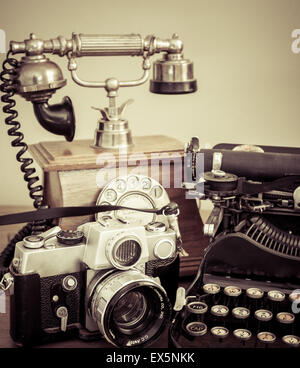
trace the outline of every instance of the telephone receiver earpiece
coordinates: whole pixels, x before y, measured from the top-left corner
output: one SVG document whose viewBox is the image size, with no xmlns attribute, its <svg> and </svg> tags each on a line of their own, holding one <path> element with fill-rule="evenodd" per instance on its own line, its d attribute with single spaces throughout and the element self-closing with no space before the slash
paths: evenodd
<svg viewBox="0 0 300 368">
<path fill-rule="evenodd" d="M 63 135 L 67 141 L 72 141 L 74 137 L 75 133 L 75 116 L 73 107 L 71 99 L 66 95 L 61 103 L 49 105 L 48 102 L 33 102 L 33 106 L 35 115 L 41 126 L 50 132 L 59 135 Z"/>
<path fill-rule="evenodd" d="M 40 125 L 48 131 L 55 134 L 64 136 L 67 141 L 72 141 L 75 134 L 75 115 L 71 99 L 68 97 L 64 97 L 61 103 L 51 104 L 47 103 L 56 90 L 66 85 L 66 81 L 59 66 L 55 63 L 51 61 L 43 55 L 33 55 L 31 56 L 26 56 L 22 58 L 18 68 L 18 77 L 17 92 L 27 100 L 32 102 L 35 115 Z"/>
</svg>

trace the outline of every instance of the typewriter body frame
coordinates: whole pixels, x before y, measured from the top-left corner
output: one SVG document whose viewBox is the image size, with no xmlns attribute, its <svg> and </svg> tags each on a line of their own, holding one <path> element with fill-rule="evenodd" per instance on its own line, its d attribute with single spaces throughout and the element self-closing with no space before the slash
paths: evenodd
<svg viewBox="0 0 300 368">
<path fill-rule="evenodd" d="M 251 152 L 245 152 L 245 146 L 230 144 L 220 144 L 209 150 L 199 149 L 199 141 L 194 137 L 186 148 L 188 178 L 192 178 L 194 184 L 184 183 L 190 197 L 209 199 L 213 202 L 214 207 L 204 226 L 204 234 L 209 237 L 209 243 L 195 279 L 186 291 L 184 305 L 177 314 L 170 329 L 170 345 L 178 347 L 263 347 L 267 346 L 278 347 L 288 347 L 278 336 L 275 344 L 264 343 L 256 338 L 260 330 L 258 324 L 253 323 L 255 310 L 250 312 L 248 327 L 253 329 L 251 339 L 239 340 L 232 337 L 234 326 L 231 308 L 227 316 L 220 324 L 227 327 L 229 333 L 227 338 L 212 339 L 211 326 L 217 322 L 211 323 L 211 305 L 231 303 L 230 298 L 224 295 L 224 289 L 233 285 L 241 289 L 241 296 L 250 288 L 258 288 L 264 292 L 259 308 L 272 305 L 268 297 L 268 292 L 275 290 L 285 293 L 285 302 L 281 306 L 287 313 L 292 313 L 289 297 L 296 290 L 300 291 L 300 203 L 299 199 L 300 189 L 300 148 L 262 146 L 250 146 Z M 203 286 L 208 284 L 218 285 L 220 289 L 219 297 L 214 302 L 212 296 L 205 293 Z M 187 331 L 187 321 L 204 321 L 205 331 Z M 202 302 L 208 305 L 203 314 L 191 311 L 190 305 L 195 301 Z M 296 315 L 293 335 L 300 336 L 300 315 Z M 277 314 L 273 310 L 273 324 L 269 324 L 270 329 L 280 329 L 276 324 Z M 201 152 L 202 170 L 197 170 L 197 156 Z M 244 302 L 247 297 L 240 296 L 239 303 Z M 204 175 L 199 177 L 200 171 L 204 171 Z M 240 303 L 234 306 L 245 306 Z"/>
</svg>

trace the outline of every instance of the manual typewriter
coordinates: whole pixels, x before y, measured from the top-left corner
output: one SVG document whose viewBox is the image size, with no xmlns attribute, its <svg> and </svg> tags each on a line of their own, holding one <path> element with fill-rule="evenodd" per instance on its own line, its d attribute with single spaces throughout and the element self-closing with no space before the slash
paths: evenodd
<svg viewBox="0 0 300 368">
<path fill-rule="evenodd" d="M 219 348 L 258 347 L 300 347 L 300 148 L 220 144 L 211 149 L 200 149 L 198 138 L 193 138 L 186 148 L 186 181 L 183 186 L 188 190 L 188 198 L 210 199 L 213 203 L 214 207 L 204 226 L 204 233 L 210 240 L 196 277 L 187 290 L 179 289 L 177 301 L 175 306 L 176 314 L 169 332 L 170 345 L 177 347 L 215 347 Z"/>
</svg>

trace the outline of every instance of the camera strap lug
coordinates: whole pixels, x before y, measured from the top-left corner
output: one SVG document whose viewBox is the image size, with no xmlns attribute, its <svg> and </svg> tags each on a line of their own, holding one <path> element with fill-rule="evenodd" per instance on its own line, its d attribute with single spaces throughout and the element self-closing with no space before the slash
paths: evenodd
<svg viewBox="0 0 300 368">
<path fill-rule="evenodd" d="M 4 290 L 2 291 L 6 291 L 12 286 L 14 279 L 13 277 L 9 272 L 4 274 L 0 282 L 0 289 Z"/>
</svg>

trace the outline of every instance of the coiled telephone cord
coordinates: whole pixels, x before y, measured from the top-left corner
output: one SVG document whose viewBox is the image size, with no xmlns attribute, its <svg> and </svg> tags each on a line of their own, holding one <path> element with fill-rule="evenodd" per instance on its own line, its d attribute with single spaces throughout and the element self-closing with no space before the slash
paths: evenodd
<svg viewBox="0 0 300 368">
<path fill-rule="evenodd" d="M 42 193 L 43 189 L 42 185 L 35 185 L 39 180 L 39 176 L 35 175 L 36 171 L 35 168 L 29 166 L 33 163 L 33 159 L 24 157 L 24 155 L 28 149 L 28 145 L 23 141 L 24 137 L 23 133 L 19 130 L 21 126 L 19 122 L 15 120 L 18 116 L 18 112 L 14 108 L 16 104 L 15 100 L 13 98 L 16 92 L 18 73 L 19 62 L 14 58 L 10 57 L 10 50 L 2 65 L 2 71 L 0 74 L 1 85 L 0 86 L 0 90 L 3 94 L 1 97 L 1 101 L 5 104 L 3 108 L 3 112 L 9 115 L 5 119 L 5 123 L 10 127 L 8 130 L 8 136 L 15 137 L 11 142 L 11 146 L 20 148 L 16 155 L 17 161 L 21 164 L 20 169 L 24 175 L 24 179 L 27 183 L 30 197 L 34 200 L 33 206 L 37 209 L 43 207 L 43 197 Z M 45 221 L 39 221 L 24 226 L 14 237 L 8 244 L 0 255 L 0 281 L 4 273 L 8 272 L 8 267 L 13 257 L 15 246 L 17 242 L 22 240 L 25 236 L 44 231 L 49 227 L 49 222 Z"/>
</svg>

